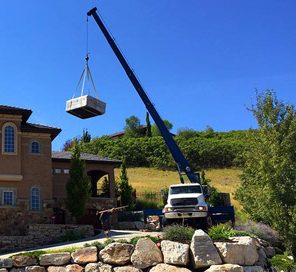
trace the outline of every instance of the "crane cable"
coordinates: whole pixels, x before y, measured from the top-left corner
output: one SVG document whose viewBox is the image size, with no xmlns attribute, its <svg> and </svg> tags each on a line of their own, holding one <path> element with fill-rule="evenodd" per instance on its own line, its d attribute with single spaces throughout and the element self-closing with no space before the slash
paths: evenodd
<svg viewBox="0 0 296 272">
<path fill-rule="evenodd" d="M 81 92 L 80 96 L 83 96 L 84 93 L 85 81 L 90 81 L 93 87 L 96 98 L 98 98 L 98 97 L 95 85 L 93 79 L 88 63 L 89 58 L 88 43 L 88 21 L 88 17 L 87 15 L 86 24 L 86 51 L 85 64 L 82 72 L 77 85 L 76 90 L 77 92 L 77 90 L 81 83 L 82 83 Z M 90 91 L 88 88 L 88 95 L 90 95 Z M 73 97 L 73 99 L 75 95 L 74 93 Z"/>
</svg>

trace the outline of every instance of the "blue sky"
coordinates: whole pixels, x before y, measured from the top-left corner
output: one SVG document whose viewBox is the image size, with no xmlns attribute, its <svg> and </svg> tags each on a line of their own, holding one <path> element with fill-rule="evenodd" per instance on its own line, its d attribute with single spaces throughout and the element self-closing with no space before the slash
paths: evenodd
<svg viewBox="0 0 296 272">
<path fill-rule="evenodd" d="M 292 0 L 247 1 L 227 0 L 206 1 L 192 0 L 112 0 L 88 1 L 84 0 L 20 1 L 1 1 L 0 16 L 0 104 L 32 109 L 33 113 L 29 121 L 36 123 L 62 128 L 62 132 L 53 143 L 53 150 L 59 150 L 66 140 L 82 134 L 83 129 L 87 129 L 93 137 L 113 133 L 123 129 L 127 116 L 136 115 L 145 123 L 145 108 L 106 41 L 92 18 L 89 19 L 89 38 L 90 66 L 100 99 L 107 103 L 107 111 L 104 116 L 83 120 L 65 113 L 65 101 L 73 96 L 84 62 L 86 47 L 86 12 L 96 5 L 104 20 L 162 117 L 174 124 L 173 132 L 185 127 L 203 131 L 208 125 L 218 131 L 254 128 L 256 123 L 252 115 L 245 108 L 255 103 L 255 90 L 273 89 L 277 94 L 278 98 L 288 103 L 296 104 L 295 88 L 296 84 L 296 2 Z"/>
</svg>

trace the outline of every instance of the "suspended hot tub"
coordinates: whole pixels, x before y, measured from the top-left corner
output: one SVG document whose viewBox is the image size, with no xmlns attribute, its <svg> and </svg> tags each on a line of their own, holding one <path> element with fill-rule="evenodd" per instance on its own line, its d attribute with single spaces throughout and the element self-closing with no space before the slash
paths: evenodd
<svg viewBox="0 0 296 272">
<path fill-rule="evenodd" d="M 80 96 L 80 97 L 69 99 L 71 100 L 66 101 L 66 112 L 67 112 L 73 115 L 82 119 L 90 118 L 104 114 L 106 109 L 106 103 L 96 98 L 89 95 Z"/>
<path fill-rule="evenodd" d="M 82 85 L 80 97 L 74 97 L 71 99 L 66 101 L 66 112 L 71 114 L 82 119 L 90 118 L 104 114 L 106 107 L 106 103 L 90 95 L 88 90 L 88 95 L 84 95 L 85 83 L 90 81 L 91 84 L 96 95 L 96 88 L 94 83 L 92 77 L 88 64 L 89 57 L 87 53 L 86 58 L 86 62 L 80 78 L 76 90 L 80 85 Z"/>
</svg>

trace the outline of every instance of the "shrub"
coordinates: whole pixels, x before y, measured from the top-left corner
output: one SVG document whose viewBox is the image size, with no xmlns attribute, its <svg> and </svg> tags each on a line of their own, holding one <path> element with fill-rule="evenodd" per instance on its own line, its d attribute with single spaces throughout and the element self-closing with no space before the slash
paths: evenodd
<svg viewBox="0 0 296 272">
<path fill-rule="evenodd" d="M 135 209 L 137 211 L 145 210 L 146 209 L 157 209 L 162 207 L 162 203 L 159 203 L 155 201 L 140 199 L 136 199 L 135 206 L 134 210 Z"/>
<path fill-rule="evenodd" d="M 105 246 L 104 245 L 104 244 L 98 241 L 96 241 L 90 244 L 86 243 L 85 245 L 84 243 L 84 247 L 89 247 L 93 246 L 97 247 L 98 251 L 102 250 Z"/>
<path fill-rule="evenodd" d="M 195 230 L 193 228 L 185 226 L 179 225 L 174 225 L 166 227 L 165 227 L 163 231 L 164 233 L 164 239 L 173 241 L 186 243 L 190 241 L 191 241 L 193 235 Z"/>
<path fill-rule="evenodd" d="M 276 255 L 273 257 L 272 257 L 270 261 L 273 267 L 277 269 L 279 271 L 291 272 L 296 271 L 296 263 L 292 260 L 286 255 L 285 254 L 283 255 Z"/>
<path fill-rule="evenodd" d="M 226 224 L 218 224 L 220 225 L 213 226 L 210 228 L 208 233 L 210 237 L 214 240 L 229 240 L 230 237 L 237 236 L 247 236 L 251 235 L 247 232 L 238 230 L 234 230 L 230 225 Z"/>
<path fill-rule="evenodd" d="M 251 234 L 252 235 L 264 240 L 268 241 L 271 245 L 279 247 L 282 247 L 282 242 L 280 239 L 279 234 L 268 225 L 265 224 L 260 222 L 259 223 L 252 221 L 248 221 L 248 222 L 237 227 L 240 230 L 245 231 Z"/>
<path fill-rule="evenodd" d="M 151 236 L 147 235 L 149 236 L 143 236 L 133 237 L 130 241 L 129 243 L 135 245 L 137 244 L 135 243 L 137 243 L 139 239 L 144 238 L 148 238 L 154 242 L 155 243 L 159 242 L 160 239 L 157 237 Z"/>
</svg>

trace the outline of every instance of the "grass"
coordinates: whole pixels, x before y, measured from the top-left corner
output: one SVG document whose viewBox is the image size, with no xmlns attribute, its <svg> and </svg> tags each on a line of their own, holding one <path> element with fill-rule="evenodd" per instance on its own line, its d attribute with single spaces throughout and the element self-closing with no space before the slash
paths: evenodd
<svg viewBox="0 0 296 272">
<path fill-rule="evenodd" d="M 179 183 L 179 177 L 176 171 L 165 171 L 152 168 L 128 168 L 127 170 L 129 181 L 139 194 L 140 193 L 145 194 L 145 192 L 160 192 L 161 189 L 173 184 Z M 236 190 L 240 183 L 240 178 L 241 170 L 232 168 L 228 169 L 212 169 L 206 170 L 206 177 L 211 180 L 211 185 L 217 188 L 221 192 L 230 193 L 232 206 L 233 204 L 236 209 L 241 209 L 240 204 L 233 197 Z M 115 177 L 119 177 L 120 170 L 115 168 Z"/>
</svg>

